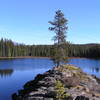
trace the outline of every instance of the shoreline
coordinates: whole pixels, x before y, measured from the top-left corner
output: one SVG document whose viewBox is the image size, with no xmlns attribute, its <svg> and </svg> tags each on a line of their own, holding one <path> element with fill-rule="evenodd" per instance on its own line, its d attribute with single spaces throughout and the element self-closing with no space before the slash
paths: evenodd
<svg viewBox="0 0 100 100">
<path fill-rule="evenodd" d="M 23 59 L 23 58 L 50 58 L 50 57 L 42 57 L 42 56 L 16 56 L 16 57 L 0 57 L 0 59 L 20 59 L 20 58 Z M 93 58 L 85 58 L 85 57 L 68 57 L 68 59 L 74 59 L 75 58 L 77 59 L 80 58 L 80 59 L 93 59 Z M 95 59 L 95 58 L 94 58 Z"/>
<path fill-rule="evenodd" d="M 65 99 L 72 100 L 100 100 L 100 92 L 99 94 L 100 88 L 100 79 L 95 76 L 90 75 L 84 72 L 79 68 L 76 67 L 72 65 L 62 65 L 64 66 L 55 67 L 47 71 L 42 74 L 38 74 L 34 79 L 29 81 L 24 84 L 23 89 L 21 89 L 16 92 L 12 94 L 12 100 L 45 100 L 57 100 L 57 94 L 62 93 L 63 93 Z M 62 90 L 60 89 L 63 89 L 62 92 L 58 92 Z M 60 87 L 59 89 L 59 85 L 60 83 Z"/>
<path fill-rule="evenodd" d="M 15 57 L 0 57 L 0 59 L 18 59 L 23 58 L 21 59 L 26 58 L 49 58 L 51 57 L 46 57 L 34 56 L 17 56 Z"/>
</svg>

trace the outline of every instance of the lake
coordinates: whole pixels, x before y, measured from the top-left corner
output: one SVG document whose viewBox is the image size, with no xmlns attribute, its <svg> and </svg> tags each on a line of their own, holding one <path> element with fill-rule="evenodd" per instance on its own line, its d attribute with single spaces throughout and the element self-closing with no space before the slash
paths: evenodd
<svg viewBox="0 0 100 100">
<path fill-rule="evenodd" d="M 28 81 L 32 80 L 37 74 L 42 73 L 50 69 L 54 66 L 53 62 L 50 59 L 46 58 L 22 58 L 24 59 L 20 58 L 22 59 L 12 59 L 0 60 L 0 100 L 11 100 L 11 94 L 12 94 L 22 88 L 24 84 Z M 72 64 L 83 69 L 84 72 L 88 72 L 86 73 L 97 75 L 95 76 L 100 77 L 100 60 L 91 59 L 81 58 L 82 59 L 78 58 L 73 58 L 75 59 L 70 59 L 69 64 Z"/>
</svg>

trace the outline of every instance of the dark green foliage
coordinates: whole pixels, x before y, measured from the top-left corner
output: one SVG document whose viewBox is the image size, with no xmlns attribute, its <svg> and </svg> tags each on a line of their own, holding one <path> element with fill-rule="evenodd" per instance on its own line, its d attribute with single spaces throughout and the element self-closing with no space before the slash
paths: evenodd
<svg viewBox="0 0 100 100">
<path fill-rule="evenodd" d="M 56 97 L 56 99 L 60 100 L 64 100 L 66 98 L 70 96 L 70 94 L 66 93 L 65 90 L 64 86 L 61 81 L 56 81 L 55 84 Z"/>
<path fill-rule="evenodd" d="M 78 45 L 72 44 L 70 46 L 69 53 L 69 57 L 80 57 L 93 58 L 100 58 L 100 44 L 88 44 L 80 45 L 76 44 Z"/>
<path fill-rule="evenodd" d="M 50 57 L 54 56 L 53 47 L 55 46 L 51 45 L 27 45 L 15 43 L 13 41 L 6 39 L 1 39 L 0 42 L 0 57 L 13 57 L 24 56 L 45 57 Z M 100 44 L 87 44 L 83 45 L 73 44 L 67 44 L 65 52 L 68 53 L 69 58 L 70 57 L 80 57 L 95 58 L 100 58 Z"/>
<path fill-rule="evenodd" d="M 6 39 L 1 39 L 0 42 L 0 57 L 11 57 L 26 56 L 34 56 L 49 57 L 50 56 L 50 52 L 51 46 L 49 45 L 27 45 L 15 43 L 13 41 Z"/>
<path fill-rule="evenodd" d="M 60 63 L 60 62 L 65 63 L 68 61 L 68 55 L 67 44 L 66 47 L 62 48 L 64 49 L 58 47 L 58 45 L 53 45 L 51 49 L 51 54 L 50 52 L 51 56 L 50 55 L 51 58 L 58 67 Z"/>
<path fill-rule="evenodd" d="M 50 21 L 49 23 L 53 26 L 48 28 L 50 29 L 48 30 L 56 32 L 55 33 L 55 35 L 53 39 L 54 39 L 54 45 L 52 49 L 53 54 L 52 57 L 51 57 L 55 64 L 57 64 L 57 66 L 59 66 L 61 62 L 65 62 L 67 60 L 67 56 L 66 49 L 67 48 L 66 41 L 66 31 L 68 27 L 66 26 L 67 24 L 67 20 L 64 16 L 64 14 L 60 11 L 62 10 L 58 10 L 58 12 L 57 10 L 54 18 L 54 21 Z"/>
</svg>

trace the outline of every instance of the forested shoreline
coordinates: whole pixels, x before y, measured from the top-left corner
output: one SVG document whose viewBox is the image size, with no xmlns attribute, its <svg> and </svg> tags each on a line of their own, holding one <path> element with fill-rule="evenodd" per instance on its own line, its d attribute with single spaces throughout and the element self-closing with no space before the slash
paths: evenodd
<svg viewBox="0 0 100 100">
<path fill-rule="evenodd" d="M 19 57 L 23 56 L 38 57 L 51 57 L 52 45 L 28 45 L 16 43 L 11 40 L 7 39 L 3 39 L 3 37 L 0 41 L 0 57 Z M 65 52 L 68 52 L 68 56 L 71 57 L 80 57 L 95 58 L 100 58 L 100 44 L 80 44 L 82 45 L 78 44 L 67 44 L 69 45 L 65 48 L 68 48 L 68 51 Z"/>
</svg>

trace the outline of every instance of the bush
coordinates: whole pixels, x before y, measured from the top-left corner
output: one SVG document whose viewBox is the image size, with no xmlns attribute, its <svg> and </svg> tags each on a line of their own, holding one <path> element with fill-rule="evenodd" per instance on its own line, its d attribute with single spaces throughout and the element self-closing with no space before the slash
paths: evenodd
<svg viewBox="0 0 100 100">
<path fill-rule="evenodd" d="M 67 94 L 65 91 L 64 85 L 59 81 L 57 80 L 55 83 L 56 96 L 56 99 L 61 100 L 66 98 L 70 96 L 70 94 Z"/>
</svg>

